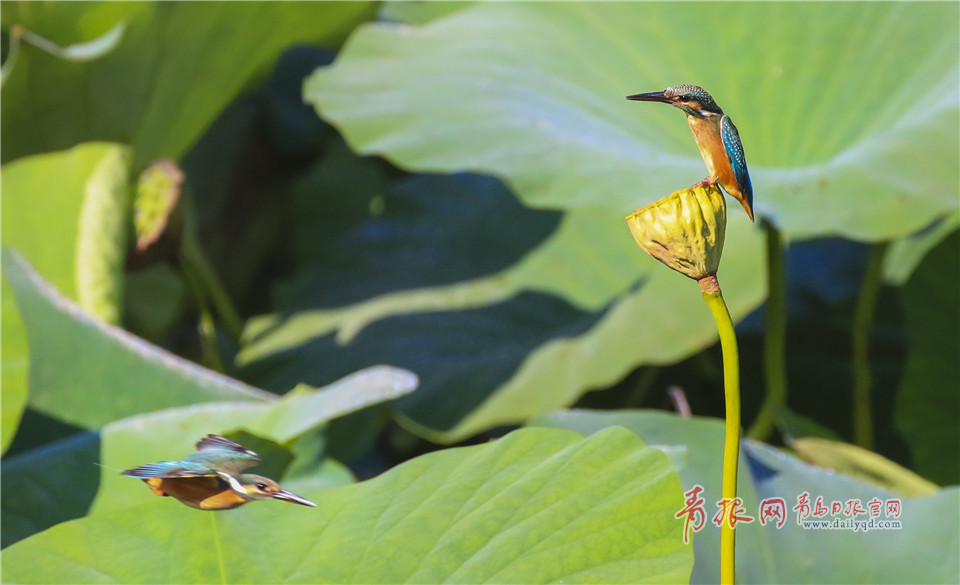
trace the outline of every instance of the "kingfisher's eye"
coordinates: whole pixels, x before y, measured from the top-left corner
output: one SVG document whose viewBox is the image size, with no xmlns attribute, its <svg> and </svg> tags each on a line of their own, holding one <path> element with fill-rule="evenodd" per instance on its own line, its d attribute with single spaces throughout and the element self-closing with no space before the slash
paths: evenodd
<svg viewBox="0 0 960 585">
<path fill-rule="evenodd" d="M 265 490 L 267 489 L 267 485 L 263 483 L 257 483 L 255 487 L 261 490 Z"/>
</svg>

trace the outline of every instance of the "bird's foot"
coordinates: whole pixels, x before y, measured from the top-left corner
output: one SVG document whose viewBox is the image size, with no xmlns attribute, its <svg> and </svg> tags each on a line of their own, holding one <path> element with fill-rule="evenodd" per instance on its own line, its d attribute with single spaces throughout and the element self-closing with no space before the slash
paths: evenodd
<svg viewBox="0 0 960 585">
<path fill-rule="evenodd" d="M 695 184 L 690 187 L 694 188 L 706 186 L 713 186 L 717 184 L 717 181 L 712 179 L 708 177 Z"/>
</svg>

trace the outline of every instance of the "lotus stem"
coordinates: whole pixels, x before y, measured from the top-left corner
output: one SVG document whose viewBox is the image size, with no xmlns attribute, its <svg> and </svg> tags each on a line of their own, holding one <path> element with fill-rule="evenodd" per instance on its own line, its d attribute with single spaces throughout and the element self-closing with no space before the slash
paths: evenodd
<svg viewBox="0 0 960 585">
<path fill-rule="evenodd" d="M 181 244 L 180 255 L 180 261 L 185 270 L 190 270 L 196 278 L 200 293 L 209 299 L 226 330 L 234 341 L 238 340 L 242 332 L 243 327 L 241 318 L 217 275 L 199 244 L 190 232 L 184 234 Z"/>
<path fill-rule="evenodd" d="M 871 397 L 870 392 L 872 383 L 869 356 L 869 338 L 873 324 L 876 302 L 882 279 L 884 259 L 887 248 L 887 242 L 881 242 L 872 246 L 854 314 L 852 337 L 853 385 L 853 433 L 855 444 L 866 449 L 872 449 L 873 441 L 873 430 L 871 410 Z"/>
<path fill-rule="evenodd" d="M 723 357 L 725 408 L 725 433 L 722 484 L 722 495 L 723 501 L 732 503 L 737 496 L 737 481 L 740 437 L 740 402 L 738 349 L 732 320 L 724 300 L 716 276 L 710 276 L 699 280 L 703 297 L 712 312 L 718 329 Z M 721 526 L 721 544 L 720 548 L 721 564 L 720 584 L 734 585 L 735 580 L 735 529 L 729 518 L 734 512 L 734 505 L 727 505 L 724 509 L 725 514 Z"/>
<path fill-rule="evenodd" d="M 778 412 L 786 404 L 787 392 L 786 357 L 786 337 L 787 311 L 784 254 L 780 232 L 772 222 L 764 220 L 762 224 L 766 234 L 767 251 L 768 295 L 765 312 L 764 353 L 766 392 L 764 401 L 756 418 L 747 433 L 748 438 L 762 441 L 768 439 L 773 431 Z"/>
</svg>

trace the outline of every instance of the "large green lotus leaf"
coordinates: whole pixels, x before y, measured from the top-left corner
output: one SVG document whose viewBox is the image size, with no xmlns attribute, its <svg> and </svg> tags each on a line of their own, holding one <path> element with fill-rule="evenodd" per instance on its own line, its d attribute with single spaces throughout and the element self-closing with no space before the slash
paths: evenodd
<svg viewBox="0 0 960 585">
<path fill-rule="evenodd" d="M 76 281 L 83 280 L 86 301 L 96 307 L 106 307 L 107 314 L 117 306 L 109 300 L 118 287 L 116 250 L 125 250 L 124 237 L 98 228 L 125 214 L 117 196 L 125 192 L 125 172 L 126 150 L 120 145 L 91 143 L 78 146 L 70 150 L 27 158 L 4 166 L 0 178 L 0 186 L 3 190 L 0 237 L 3 246 L 14 247 L 30 261 L 43 276 L 65 296 L 76 299 L 82 287 Z M 2 446 L 5 450 L 16 431 L 22 410 L 26 403 L 29 353 L 22 321 L 9 285 L 4 279 L 0 293 L 2 300 L 2 392 Z M 77 262 L 81 240 L 87 253 L 80 266 Z"/>
<path fill-rule="evenodd" d="M 302 379 L 315 385 L 372 363 L 394 363 L 421 374 L 422 390 L 396 404 L 412 428 L 436 441 L 454 441 L 496 425 L 519 422 L 576 400 L 584 391 L 616 382 L 639 363 L 670 363 L 693 353 L 716 337 L 716 329 L 695 283 L 662 267 L 635 246 L 623 217 L 580 210 L 565 213 L 552 235 L 543 228 L 554 225 L 553 214 L 522 209 L 507 190 L 492 188 L 483 177 L 456 176 L 439 178 L 417 178 L 385 190 L 385 210 L 381 216 L 364 221 L 332 243 L 315 236 L 300 254 L 307 269 L 285 287 L 279 313 L 252 320 L 245 333 L 239 358 L 244 378 L 264 388 L 283 389 Z M 743 316 L 760 302 L 764 274 L 760 236 L 742 215 L 730 218 L 725 258 L 719 275 L 734 317 Z M 343 306 L 347 299 L 367 300 Z M 537 239 L 517 235 L 532 231 Z M 516 222 L 525 217 L 526 228 Z"/>
<path fill-rule="evenodd" d="M 169 409 L 127 418 L 106 424 L 97 434 L 89 433 L 59 441 L 4 461 L 2 503 L 5 521 L 2 541 L 5 546 L 57 523 L 92 513 L 102 513 L 146 502 L 155 497 L 138 481 L 119 475 L 120 471 L 148 462 L 181 458 L 194 451 L 194 442 L 208 433 L 226 434 L 239 429 L 287 446 L 326 422 L 369 406 L 391 400 L 412 392 L 416 386 L 416 377 L 404 370 L 381 366 L 358 372 L 322 389 L 300 388 L 282 397 L 262 402 L 216 402 Z M 342 483 L 348 476 L 336 463 L 326 462 L 320 466 L 320 473 L 301 478 L 300 485 L 316 487 Z M 310 462 L 305 462 L 301 468 L 311 469 Z M 65 474 L 71 478 L 69 482 L 62 481 Z"/>
<path fill-rule="evenodd" d="M 913 468 L 922 475 L 941 484 L 955 484 L 960 482 L 960 430 L 956 423 L 956 415 L 960 410 L 960 360 L 960 295 L 954 279 L 960 270 L 960 232 L 955 231 L 925 257 L 909 280 L 900 291 L 909 345 L 909 351 L 894 414 L 896 426 L 900 429 L 911 450 Z"/>
<path fill-rule="evenodd" d="M 777 497 L 785 498 L 788 520 L 780 530 L 768 522 L 737 525 L 737 570 L 739 583 L 953 583 L 960 579 L 960 530 L 955 519 L 960 512 L 960 491 L 956 488 L 943 489 L 930 497 L 902 499 L 901 529 L 857 531 L 804 528 L 797 521 L 796 507 L 800 493 L 808 492 L 812 504 L 819 495 L 827 503 L 860 499 L 863 504 L 876 497 L 883 501 L 897 497 L 881 487 L 805 463 L 781 451 L 755 441 L 742 442 L 738 495 L 743 497 L 746 513 L 757 520 L 759 500 Z M 720 499 L 724 426 L 720 419 L 684 418 L 658 411 L 568 411 L 553 413 L 533 422 L 537 426 L 560 427 L 586 434 L 595 433 L 612 426 L 623 426 L 635 432 L 646 444 L 686 450 L 686 465 L 679 470 L 685 490 L 701 484 L 709 517 L 718 510 L 713 503 Z M 719 573 L 719 530 L 708 520 L 706 526 L 693 537 L 696 559 L 691 583 L 716 583 Z M 841 514 L 826 519 L 847 518 Z M 869 520 L 865 514 L 857 519 Z"/>
<path fill-rule="evenodd" d="M 739 126 L 751 170 L 758 214 L 774 218 L 789 238 L 839 234 L 858 239 L 889 239 L 914 232 L 958 205 L 958 68 L 957 4 L 941 3 L 734 3 L 479 3 L 421 26 L 380 22 L 363 27 L 351 37 L 333 66 L 318 70 L 305 85 L 305 97 L 363 153 L 381 153 L 403 167 L 423 171 L 473 170 L 502 176 L 526 204 L 542 207 L 603 209 L 616 216 L 704 177 L 704 168 L 681 113 L 665 105 L 627 102 L 624 95 L 690 82 L 707 88 Z M 696 42 L 678 42 L 706 24 L 723 34 L 696 35 Z"/>
<path fill-rule="evenodd" d="M 674 513 L 682 503 L 679 482 L 668 458 L 623 429 L 612 429 L 585 439 L 574 433 L 549 429 L 524 429 L 492 443 L 437 452 L 414 459 L 370 481 L 325 492 L 306 490 L 301 494 L 318 502 L 315 510 L 268 501 L 221 513 L 203 513 L 158 498 L 139 507 L 65 523 L 10 547 L 2 555 L 5 582 L 244 583 L 431 583 L 450 582 L 687 583 L 692 562 L 690 547 L 684 547 Z"/>
<path fill-rule="evenodd" d="M 81 427 L 94 428 L 120 418 L 170 407 L 221 400 L 271 400 L 275 396 L 189 362 L 120 329 L 93 319 L 75 304 L 62 296 L 48 283 L 17 253 L 3 249 L 3 274 L 13 290 L 25 325 L 31 351 L 29 406 L 51 416 Z"/>
<path fill-rule="evenodd" d="M 107 3 L 53 4 L 42 6 L 27 3 L 4 6 L 4 26 L 19 23 L 61 45 L 95 39 L 122 19 L 128 23 L 122 39 L 115 49 L 99 59 L 81 63 L 61 59 L 22 43 L 19 58 L 3 88 L 3 161 L 34 153 L 65 148 L 88 140 L 111 140 L 133 145 L 135 171 L 159 157 L 178 158 L 255 75 L 279 56 L 290 44 L 308 42 L 336 47 L 355 25 L 373 14 L 372 2 L 317 3 L 291 3 L 253 2 L 233 5 L 217 3 L 156 2 L 112 7 Z"/>
</svg>

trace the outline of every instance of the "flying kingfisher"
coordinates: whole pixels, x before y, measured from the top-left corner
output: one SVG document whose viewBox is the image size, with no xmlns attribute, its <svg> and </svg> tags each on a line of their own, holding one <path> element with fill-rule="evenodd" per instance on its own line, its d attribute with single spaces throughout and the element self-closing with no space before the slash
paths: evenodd
<svg viewBox="0 0 960 585">
<path fill-rule="evenodd" d="M 754 220 L 752 187 L 741 142 L 737 128 L 709 94 L 699 86 L 683 84 L 667 88 L 661 92 L 644 93 L 627 96 L 628 100 L 660 102 L 670 104 L 684 111 L 709 174 L 700 184 L 718 184 L 729 194 L 741 203 L 750 219 Z"/>
<path fill-rule="evenodd" d="M 204 510 L 222 510 L 236 508 L 252 500 L 275 499 L 315 507 L 313 502 L 284 490 L 274 481 L 263 476 L 242 473 L 245 469 L 256 466 L 260 461 L 258 454 L 232 441 L 217 435 L 209 434 L 196 444 L 197 451 L 180 461 L 165 461 L 143 465 L 121 472 L 125 475 L 142 479 L 150 488 L 152 492 L 160 496 L 171 496 L 188 506 Z"/>
</svg>

